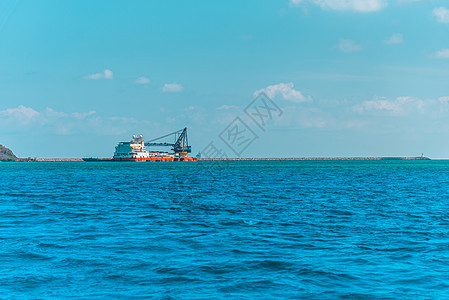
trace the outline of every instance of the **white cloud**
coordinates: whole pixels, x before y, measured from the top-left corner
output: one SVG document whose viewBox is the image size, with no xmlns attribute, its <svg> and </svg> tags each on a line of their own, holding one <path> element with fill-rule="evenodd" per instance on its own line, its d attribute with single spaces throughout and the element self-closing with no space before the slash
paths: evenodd
<svg viewBox="0 0 449 300">
<path fill-rule="evenodd" d="M 443 104 L 448 104 L 449 102 L 449 96 L 443 96 L 445 97 L 440 97 L 439 96 L 438 101 Z"/>
<path fill-rule="evenodd" d="M 96 111 L 93 111 L 92 109 L 92 111 L 81 113 L 76 112 L 72 113 L 72 116 L 77 119 L 85 119 L 87 117 L 92 115 L 96 113 Z"/>
<path fill-rule="evenodd" d="M 40 116 L 40 113 L 33 109 L 33 108 L 22 106 L 24 105 L 20 105 L 16 108 L 9 108 L 5 110 L 0 111 L 0 116 L 3 116 L 7 118 L 12 121 L 16 121 L 21 123 L 26 124 Z"/>
<path fill-rule="evenodd" d="M 163 92 L 170 92 L 174 93 L 183 91 L 183 86 L 179 84 L 175 83 L 168 83 L 164 85 L 162 89 Z"/>
<path fill-rule="evenodd" d="M 384 99 L 377 99 L 379 100 L 366 101 L 360 106 L 356 107 L 356 108 L 359 112 L 368 111 L 378 110 L 391 111 L 395 113 L 396 113 L 400 112 L 401 108 L 401 103 L 395 101 L 391 101 Z"/>
<path fill-rule="evenodd" d="M 444 7 L 438 7 L 440 8 L 436 8 L 433 10 L 433 14 L 436 18 L 438 22 L 443 23 L 449 23 L 449 9 L 448 9 Z"/>
<path fill-rule="evenodd" d="M 81 120 L 93 115 L 97 112 L 93 110 L 86 112 L 81 112 L 83 113 L 78 112 L 68 113 L 55 111 L 54 109 L 50 108 L 47 107 L 45 113 L 43 114 L 43 118 L 47 121 L 49 121 L 49 119 L 73 118 L 79 120 Z"/>
<path fill-rule="evenodd" d="M 341 52 L 348 53 L 357 52 L 361 50 L 362 48 L 363 47 L 354 41 L 349 39 L 339 39 L 339 43 L 338 43 L 337 47 Z"/>
<path fill-rule="evenodd" d="M 407 4 L 421 2 L 432 1 L 434 0 L 398 0 L 396 1 L 400 4 Z"/>
<path fill-rule="evenodd" d="M 449 59 L 449 49 L 443 49 L 439 51 L 438 51 L 432 56 L 433 58 L 442 59 Z"/>
<path fill-rule="evenodd" d="M 112 71 L 107 69 L 107 70 L 104 71 L 104 78 L 107 79 L 113 79 L 113 73 Z"/>
<path fill-rule="evenodd" d="M 296 6 L 303 2 L 303 0 L 290 0 L 290 4 Z"/>
<path fill-rule="evenodd" d="M 384 97 L 378 97 L 374 100 L 366 101 L 359 105 L 354 106 L 353 109 L 359 113 L 370 112 L 384 112 L 390 115 L 394 116 L 398 116 L 414 110 L 422 111 L 426 103 L 422 100 L 411 97 L 406 96 L 404 97 L 398 97 L 393 100 L 389 100 Z"/>
<path fill-rule="evenodd" d="M 219 107 L 218 106 L 217 110 L 227 110 L 240 108 L 238 106 L 232 105 L 223 105 Z"/>
<path fill-rule="evenodd" d="M 399 44 L 403 43 L 403 35 L 401 34 L 393 34 L 392 36 L 385 40 L 384 41 L 385 44 Z"/>
<path fill-rule="evenodd" d="M 96 73 L 88 75 L 84 78 L 89 79 L 97 80 L 100 79 L 113 79 L 113 72 L 111 70 L 107 69 L 100 73 Z"/>
<path fill-rule="evenodd" d="M 299 91 L 294 89 L 294 85 L 291 81 L 290 83 L 281 83 L 276 85 L 272 85 L 267 87 L 263 89 L 258 90 L 253 94 L 256 96 L 262 92 L 264 92 L 268 97 L 272 99 L 279 95 L 284 99 L 287 100 L 298 103 L 308 101 L 312 100 L 311 99 L 310 97 L 306 97 Z"/>
<path fill-rule="evenodd" d="M 388 4 L 386 0 L 309 0 L 307 1 L 319 6 L 324 9 L 328 9 L 340 11 L 370 12 L 374 12 L 379 11 L 387 6 Z M 297 6 L 301 3 L 305 2 L 305 0 L 290 0 L 290 5 Z"/>
<path fill-rule="evenodd" d="M 345 11 L 370 12 L 378 11 L 387 6 L 387 2 L 382 0 L 315 0 L 314 2 L 319 5 L 323 8 Z"/>
<path fill-rule="evenodd" d="M 63 112 L 59 112 L 47 107 L 46 110 L 46 115 L 50 117 L 58 117 L 56 118 L 66 117 L 67 115 L 67 114 Z"/>
<path fill-rule="evenodd" d="M 137 84 L 140 84 L 145 85 L 150 83 L 150 79 L 146 77 L 142 76 L 143 77 L 139 77 L 136 81 Z"/>
<path fill-rule="evenodd" d="M 0 111 L 0 127 L 5 132 L 19 133 L 24 132 L 28 134 L 34 130 L 49 134 L 64 135 L 79 134 L 114 135 L 135 132 L 144 128 L 152 128 L 158 124 L 144 120 L 137 120 L 130 118 L 123 118 L 118 117 L 106 118 L 97 115 L 95 111 L 81 112 L 60 112 L 48 107 L 42 112 L 37 111 L 32 108 L 21 105 L 16 108 L 11 108 Z"/>
</svg>

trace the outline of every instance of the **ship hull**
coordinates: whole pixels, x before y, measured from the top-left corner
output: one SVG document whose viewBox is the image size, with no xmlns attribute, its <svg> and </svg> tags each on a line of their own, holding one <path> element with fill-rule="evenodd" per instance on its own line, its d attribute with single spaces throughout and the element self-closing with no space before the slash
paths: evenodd
<svg viewBox="0 0 449 300">
<path fill-rule="evenodd" d="M 142 157 L 140 158 L 113 158 L 112 161 L 120 161 L 127 162 L 125 161 L 138 162 L 161 162 L 180 161 L 197 161 L 197 157 Z"/>
<path fill-rule="evenodd" d="M 114 160 L 110 158 L 109 158 L 82 158 L 83 161 L 88 162 L 109 162 Z"/>
<path fill-rule="evenodd" d="M 172 157 L 153 157 L 149 158 L 114 158 L 110 159 L 106 158 L 83 158 L 83 161 L 88 162 L 161 162 L 182 161 L 197 161 L 197 158 L 195 157 L 178 158 Z"/>
</svg>

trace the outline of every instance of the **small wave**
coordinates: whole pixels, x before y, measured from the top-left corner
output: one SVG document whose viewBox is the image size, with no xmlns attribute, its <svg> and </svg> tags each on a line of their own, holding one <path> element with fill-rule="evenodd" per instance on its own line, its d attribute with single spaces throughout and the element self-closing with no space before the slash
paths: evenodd
<svg viewBox="0 0 449 300">
<path fill-rule="evenodd" d="M 243 222 L 247 225 L 252 226 L 257 225 L 261 222 L 258 220 L 253 219 L 249 220 L 243 220 Z"/>
<path fill-rule="evenodd" d="M 185 276 L 172 276 L 170 277 L 166 277 L 160 280 L 161 285 L 162 284 L 169 283 L 171 284 L 175 283 L 189 283 L 193 282 L 200 281 L 199 279 Z"/>
<path fill-rule="evenodd" d="M 262 279 L 260 280 L 250 280 L 243 282 L 239 282 L 220 288 L 220 291 L 226 293 L 234 293 L 236 292 L 241 293 L 245 291 L 271 290 L 274 288 L 280 288 L 284 286 L 281 284 L 275 283 L 275 282 L 271 280 Z"/>
<path fill-rule="evenodd" d="M 54 258 L 54 257 L 46 255 L 40 253 L 28 252 L 23 251 L 19 251 L 11 255 L 20 259 L 31 260 L 36 260 L 41 261 L 50 260 Z"/>
<path fill-rule="evenodd" d="M 80 235 L 73 238 L 75 240 L 95 240 L 103 238 L 113 237 L 115 235 L 109 234 L 83 234 L 85 235 Z"/>
</svg>

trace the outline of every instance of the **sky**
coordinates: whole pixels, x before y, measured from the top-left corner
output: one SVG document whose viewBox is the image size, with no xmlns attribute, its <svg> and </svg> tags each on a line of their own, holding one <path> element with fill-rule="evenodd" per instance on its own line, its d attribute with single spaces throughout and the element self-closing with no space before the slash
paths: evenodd
<svg viewBox="0 0 449 300">
<path fill-rule="evenodd" d="M 336 0 L 118 1 L 0 0 L 0 143 L 10 148 L 20 157 L 111 157 L 117 142 L 127 141 L 135 134 L 141 134 L 148 140 L 187 127 L 193 154 L 206 151 L 210 146 L 229 157 L 414 156 L 424 155 L 434 158 L 449 158 L 449 1 L 434 0 Z M 231 135 L 234 129 L 247 137 Z"/>
</svg>

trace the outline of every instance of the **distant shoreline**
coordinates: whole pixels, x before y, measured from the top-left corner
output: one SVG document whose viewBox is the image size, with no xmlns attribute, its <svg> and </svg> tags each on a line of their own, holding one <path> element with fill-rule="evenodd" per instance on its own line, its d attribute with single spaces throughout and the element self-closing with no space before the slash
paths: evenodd
<svg viewBox="0 0 449 300">
<path fill-rule="evenodd" d="M 279 158 L 199 158 L 198 161 L 405 161 L 428 160 L 432 160 L 427 157 L 281 157 Z M 35 159 L 23 160 L 19 160 L 15 162 L 83 162 L 83 158 L 33 158 Z M 109 159 L 104 159 L 107 161 Z"/>
<path fill-rule="evenodd" d="M 424 157 L 296 157 L 285 158 L 221 158 L 217 159 L 213 158 L 205 158 L 197 159 L 200 161 L 369 161 L 392 160 L 431 160 L 430 158 Z"/>
</svg>

